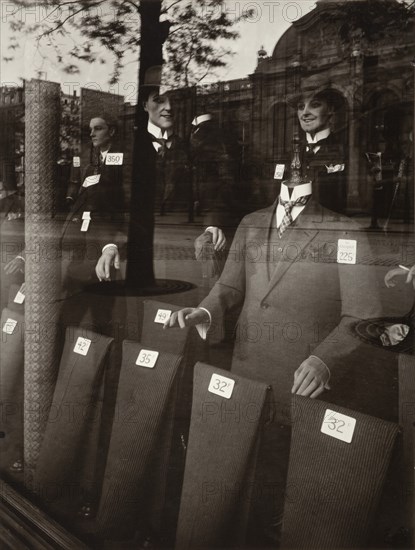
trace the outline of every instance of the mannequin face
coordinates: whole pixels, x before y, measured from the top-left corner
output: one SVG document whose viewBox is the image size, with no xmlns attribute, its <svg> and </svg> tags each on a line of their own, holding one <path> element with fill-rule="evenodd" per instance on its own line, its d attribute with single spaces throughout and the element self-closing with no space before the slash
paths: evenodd
<svg viewBox="0 0 415 550">
<path fill-rule="evenodd" d="M 300 100 L 297 105 L 297 114 L 302 129 L 314 136 L 315 133 L 324 129 L 329 128 L 330 124 L 330 120 L 333 113 L 333 108 L 329 105 L 325 99 L 315 97 L 311 97 L 313 98 Z"/>
<path fill-rule="evenodd" d="M 160 96 L 157 91 L 155 91 L 150 93 L 148 100 L 144 104 L 144 109 L 149 115 L 149 121 L 164 131 L 170 129 L 173 125 L 173 118 L 171 106 L 169 98 L 166 94 Z"/>
<path fill-rule="evenodd" d="M 109 127 L 104 119 L 99 117 L 95 118 L 92 118 L 89 125 L 90 129 L 90 135 L 92 143 L 95 147 L 98 147 L 102 151 L 106 151 L 110 146 L 112 138 L 114 134 L 114 129 Z"/>
</svg>

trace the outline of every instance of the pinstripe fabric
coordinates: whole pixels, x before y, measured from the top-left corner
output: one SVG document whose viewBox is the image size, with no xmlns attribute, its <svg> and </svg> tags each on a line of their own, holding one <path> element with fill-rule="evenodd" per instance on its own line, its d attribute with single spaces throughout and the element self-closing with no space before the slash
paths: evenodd
<svg viewBox="0 0 415 550">
<path fill-rule="evenodd" d="M 151 300 L 144 300 L 143 326 L 141 338 L 142 345 L 152 347 L 158 350 L 183 355 L 184 359 L 167 407 L 162 431 L 159 435 L 159 451 L 152 469 L 154 478 L 147 506 L 149 523 L 153 532 L 163 532 L 164 538 L 175 540 L 173 532 L 176 526 L 185 456 L 182 441 L 187 439 L 190 418 L 193 365 L 192 354 L 188 353 L 189 327 L 182 330 L 169 331 L 163 330 L 163 325 L 154 321 L 159 309 L 174 311 L 180 310 L 182 306 Z"/>
<path fill-rule="evenodd" d="M 117 395 L 117 403 L 99 508 L 96 519 L 99 532 L 109 536 L 129 536 L 137 526 L 137 522 L 145 517 L 148 487 L 153 485 L 153 480 L 150 476 L 153 457 L 160 452 L 159 434 L 164 424 L 165 410 L 168 404 L 174 380 L 182 358 L 170 353 L 160 352 L 155 368 L 143 368 L 135 364 L 141 349 L 149 349 L 137 342 L 123 341 L 122 363 Z"/>
<path fill-rule="evenodd" d="M 1 408 L 0 425 L 0 430 L 5 436 L 0 438 L 0 464 L 3 469 L 9 466 L 15 461 L 23 459 L 23 392 L 24 344 L 24 317 L 21 313 L 5 308 L 2 313 L 1 318 L 0 362 L 0 404 Z M 6 334 L 3 329 L 8 318 L 18 322 L 11 334 Z"/>
<path fill-rule="evenodd" d="M 414 513 L 415 509 L 414 494 L 414 474 L 415 418 L 415 356 L 404 354 L 399 354 L 399 421 L 403 431 L 402 435 L 403 443 L 403 478 L 404 486 L 407 490 L 404 493 L 404 517 L 405 525 L 410 528 L 412 540 L 412 547 L 414 540 Z"/>
<path fill-rule="evenodd" d="M 241 516 L 245 519 L 246 505 L 249 500 L 252 487 L 247 481 L 250 477 L 249 467 L 253 464 L 253 456 L 256 449 L 261 416 L 268 388 L 264 383 L 252 381 L 199 362 L 195 365 L 192 413 L 185 472 L 175 547 L 179 550 L 201 547 L 207 548 L 229 544 L 241 543 L 246 525 L 242 525 Z M 213 373 L 233 379 L 235 384 L 231 398 L 227 399 L 207 391 Z"/>
<path fill-rule="evenodd" d="M 77 481 L 77 468 L 82 450 L 82 445 L 88 433 L 88 429 L 91 422 L 99 422 L 100 411 L 95 410 L 96 399 L 107 354 L 113 339 L 82 328 L 68 327 L 65 334 L 65 342 L 51 408 L 35 473 L 35 482 L 37 491 L 43 491 L 49 486 L 56 484 L 57 488 L 61 485 L 71 481 Z M 74 352 L 74 347 L 79 336 L 92 340 L 86 356 Z M 55 495 L 48 495 L 51 501 Z M 55 498 L 59 497 L 58 490 Z"/>
<path fill-rule="evenodd" d="M 365 545 L 382 490 L 398 428 L 395 424 L 320 401 L 293 395 L 292 405 L 293 426 L 283 523 L 281 548 L 325 548 L 329 549 L 349 547 L 360 548 Z M 351 443 L 346 443 L 320 432 L 327 408 L 357 419 Z"/>
</svg>

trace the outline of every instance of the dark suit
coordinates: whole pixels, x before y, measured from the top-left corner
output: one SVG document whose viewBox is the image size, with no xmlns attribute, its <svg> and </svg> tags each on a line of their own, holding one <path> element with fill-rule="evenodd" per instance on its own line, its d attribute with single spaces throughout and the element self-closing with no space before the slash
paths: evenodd
<svg viewBox="0 0 415 550">
<path fill-rule="evenodd" d="M 302 158 L 303 172 L 313 181 L 313 191 L 315 199 L 322 205 L 327 208 L 336 212 L 344 213 L 347 206 L 347 175 L 348 169 L 344 147 L 339 136 L 332 132 L 327 138 L 321 140 L 316 143 L 319 147 L 318 151 L 313 153 L 304 140 L 302 147 Z M 333 172 L 336 166 L 342 168 Z"/>
<path fill-rule="evenodd" d="M 153 147 L 155 155 L 157 201 L 160 206 L 160 214 L 167 213 L 167 209 L 174 209 L 187 210 L 191 202 L 191 181 L 188 152 L 188 149 L 184 141 L 178 136 L 173 134 L 169 140 L 170 144 L 164 151 L 164 154 L 155 151 L 154 146 Z"/>
<path fill-rule="evenodd" d="M 83 173 L 81 180 L 81 185 L 74 195 L 74 203 L 63 225 L 61 236 L 61 245 L 64 257 L 70 260 L 67 272 L 63 280 L 64 289 L 69 293 L 82 289 L 86 283 L 97 282 L 95 267 L 105 245 L 111 243 L 117 244 L 121 232 L 124 207 L 123 178 L 123 165 L 108 165 L 104 161 L 89 164 Z M 84 212 L 89 212 L 91 219 L 87 231 L 81 231 Z M 99 182 L 95 184 L 85 187 L 85 178 L 99 174 Z M 110 150 L 106 155 L 113 155 L 119 152 Z"/>
<path fill-rule="evenodd" d="M 63 225 L 61 236 L 62 264 L 62 286 L 64 301 L 62 305 L 61 320 L 63 326 L 73 325 L 78 326 L 88 311 L 92 315 L 92 330 L 113 336 L 113 330 L 110 326 L 114 301 L 113 297 L 109 296 L 96 295 L 85 290 L 89 284 L 98 283 L 95 267 L 105 245 L 110 243 L 119 244 L 123 226 L 124 199 L 123 194 L 123 165 L 108 165 L 103 162 L 89 163 L 82 175 L 82 185 L 87 177 L 100 175 L 98 183 L 86 187 L 81 185 L 75 197 L 75 201 Z M 85 211 L 89 213 L 91 218 L 87 231 L 81 231 Z M 106 155 L 114 155 L 119 151 L 111 150 Z M 101 291 L 105 293 L 106 287 L 102 283 Z M 91 320 L 87 323 L 91 327 Z"/>
<path fill-rule="evenodd" d="M 205 226 L 236 227 L 242 216 L 238 217 L 237 209 L 235 204 L 236 194 L 233 188 L 234 180 L 234 166 L 223 138 L 223 133 L 220 127 L 212 120 L 201 122 L 191 135 L 190 146 L 194 200 L 199 202 L 199 208 L 204 217 L 203 222 Z"/>
</svg>

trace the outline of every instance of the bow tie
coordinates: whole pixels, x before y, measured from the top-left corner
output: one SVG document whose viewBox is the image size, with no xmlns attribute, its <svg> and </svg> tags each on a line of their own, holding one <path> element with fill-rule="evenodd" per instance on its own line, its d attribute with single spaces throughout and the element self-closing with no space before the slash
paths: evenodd
<svg viewBox="0 0 415 550">
<path fill-rule="evenodd" d="M 170 148 L 172 142 L 170 137 L 169 139 L 152 137 L 152 141 L 153 143 L 157 143 L 161 146 L 159 150 L 157 152 L 160 156 L 164 156 L 166 150 Z"/>
<path fill-rule="evenodd" d="M 306 147 L 306 151 L 308 152 L 312 152 L 314 155 L 320 149 L 321 145 L 320 141 L 315 143 L 308 143 Z"/>
</svg>

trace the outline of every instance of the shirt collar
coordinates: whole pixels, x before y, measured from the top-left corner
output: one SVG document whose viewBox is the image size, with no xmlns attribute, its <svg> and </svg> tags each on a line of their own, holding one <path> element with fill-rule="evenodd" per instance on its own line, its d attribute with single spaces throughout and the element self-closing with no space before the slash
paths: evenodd
<svg viewBox="0 0 415 550">
<path fill-rule="evenodd" d="M 170 133 L 167 129 L 163 132 L 161 128 L 160 128 L 154 124 L 149 120 L 148 122 L 147 129 L 148 132 L 157 139 L 168 139 L 171 135 L 171 131 Z"/>
<path fill-rule="evenodd" d="M 321 130 L 314 135 L 314 139 L 309 133 L 306 133 L 306 135 L 307 143 L 312 144 L 314 144 L 318 142 L 323 139 L 325 139 L 329 136 L 331 132 L 331 128 L 326 128 L 322 130 Z"/>
<path fill-rule="evenodd" d="M 104 160 L 106 159 L 107 154 L 109 150 L 109 147 L 108 149 L 104 151 L 100 151 L 101 159 Z"/>
<path fill-rule="evenodd" d="M 312 194 L 312 186 L 311 181 L 303 184 L 298 185 L 292 189 L 292 193 L 291 198 L 289 193 L 290 189 L 282 182 L 281 186 L 280 196 L 282 200 L 287 200 L 294 201 L 302 197 Z"/>
<path fill-rule="evenodd" d="M 193 120 L 191 125 L 196 126 L 204 122 L 208 121 L 212 119 L 212 115 L 210 114 L 206 114 L 195 117 Z"/>
</svg>

